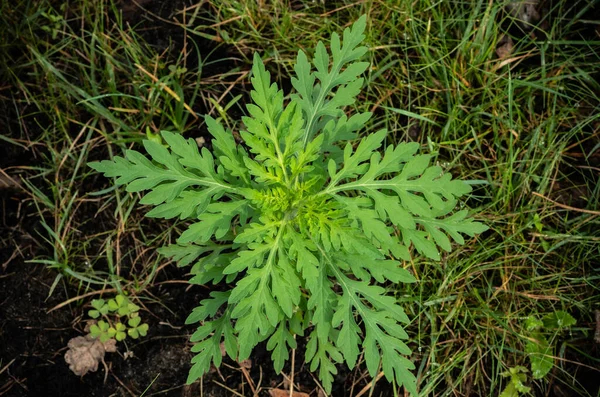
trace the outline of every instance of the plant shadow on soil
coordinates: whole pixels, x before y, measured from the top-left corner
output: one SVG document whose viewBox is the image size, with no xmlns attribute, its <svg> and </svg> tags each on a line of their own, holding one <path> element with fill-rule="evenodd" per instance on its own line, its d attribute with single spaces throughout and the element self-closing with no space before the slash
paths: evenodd
<svg viewBox="0 0 600 397">
<path fill-rule="evenodd" d="M 26 197 L 18 187 L 0 188 L 0 203 L 2 210 L 0 235 L 0 396 L 128 396 L 152 395 L 169 396 L 218 396 L 253 395 L 249 381 L 263 389 L 258 395 L 268 395 L 266 388 L 281 387 L 284 376 L 275 374 L 270 356 L 263 343 L 256 348 L 246 366 L 249 379 L 244 376 L 239 364 L 227 358 L 218 370 L 213 368 L 202 380 L 188 387 L 185 383 L 193 355 L 188 337 L 196 327 L 183 325 L 186 317 L 210 293 L 210 289 L 183 283 L 160 283 L 164 281 L 188 279 L 187 271 L 171 264 L 163 269 L 147 292 L 158 298 L 159 303 L 146 303 L 147 311 L 143 310 L 140 315 L 150 326 L 148 334 L 145 338 L 118 343 L 116 353 L 107 353 L 98 370 L 79 377 L 70 371 L 64 357 L 69 339 L 84 335 L 87 307 L 81 306 L 96 296 L 83 299 L 55 310 L 51 309 L 71 298 L 86 292 L 75 285 L 60 281 L 56 288 L 52 288 L 57 272 L 42 265 L 27 263 L 31 259 L 49 256 L 48 248 L 38 243 L 39 235 L 44 233 L 34 205 L 21 205 Z M 183 34 L 182 29 L 156 19 L 153 15 L 168 18 L 185 5 L 181 1 L 163 2 L 156 0 L 138 1 L 147 14 L 127 1 L 122 4 L 123 17 L 133 26 L 141 26 L 141 36 L 159 52 L 180 45 Z M 30 166 L 34 158 L 29 150 L 16 145 L 2 144 L 0 148 L 0 169 Z M 318 388 L 303 359 L 304 341 L 299 338 L 295 361 L 295 383 L 305 392 L 317 395 Z M 7 133 L 7 138 L 17 138 L 21 116 L 9 101 L 0 101 L 0 125 Z M 335 396 L 347 396 L 357 373 L 349 371 L 346 366 L 338 366 L 339 371 L 331 394 Z M 93 217 L 97 209 L 91 204 L 85 230 L 97 231 L 106 228 L 105 216 Z M 375 396 L 391 395 L 390 386 L 382 379 L 375 388 Z M 97 186 L 86 186 L 87 191 L 97 191 L 107 187 L 105 178 L 95 178 Z M 200 41 L 198 47 L 207 54 L 214 50 L 214 43 Z M 214 66 L 218 70 L 203 70 L 208 75 L 221 72 L 226 65 L 220 63 Z M 364 379 L 354 387 L 359 390 L 369 381 Z M 36 132 L 32 129 L 30 139 L 35 142 Z M 283 372 L 290 373 L 289 362 Z M 206 135 L 201 129 L 193 134 Z"/>
</svg>

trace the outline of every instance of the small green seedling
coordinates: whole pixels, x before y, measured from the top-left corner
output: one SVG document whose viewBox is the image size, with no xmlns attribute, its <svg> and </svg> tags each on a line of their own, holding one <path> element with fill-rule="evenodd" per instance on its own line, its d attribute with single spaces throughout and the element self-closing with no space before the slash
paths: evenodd
<svg viewBox="0 0 600 397">
<path fill-rule="evenodd" d="M 48 25 L 42 25 L 41 29 L 51 34 L 52 39 L 54 40 L 57 38 L 58 34 L 65 23 L 64 18 L 55 11 L 51 9 L 50 10 L 41 12 L 40 15 L 47 20 Z"/>
<path fill-rule="evenodd" d="M 171 74 L 178 78 L 182 77 L 188 71 L 187 68 L 174 65 L 169 65 L 168 68 Z"/>
<path fill-rule="evenodd" d="M 541 320 L 535 316 L 528 317 L 525 322 L 525 328 L 527 332 L 528 339 L 525 349 L 529 356 L 532 374 L 533 379 L 540 379 L 546 376 L 553 367 L 554 363 L 553 354 L 553 348 L 546 337 L 547 332 L 552 332 L 556 333 L 566 328 L 569 328 L 576 324 L 576 320 L 570 315 L 563 311 L 557 311 L 544 316 Z M 522 366 L 517 366 L 503 373 L 502 376 L 506 377 L 510 377 L 510 381 L 500 395 L 500 397 L 518 397 L 531 391 L 531 388 L 526 386 L 528 369 Z"/>
<path fill-rule="evenodd" d="M 507 371 L 500 374 L 504 377 L 510 377 L 510 381 L 500 395 L 500 397 L 518 397 L 522 394 L 529 393 L 531 389 L 524 384 L 527 380 L 528 369 L 522 366 L 516 366 L 518 367 L 511 368 Z"/>
<path fill-rule="evenodd" d="M 108 331 L 108 335 L 111 337 L 114 337 L 117 341 L 121 341 L 125 339 L 127 334 L 126 333 L 127 329 L 125 325 L 119 322 L 114 325 L 114 327 L 110 327 Z"/>
<path fill-rule="evenodd" d="M 90 335 L 94 338 L 99 338 L 101 342 L 105 342 L 112 338 L 109 334 L 110 325 L 103 320 L 99 320 L 96 324 L 91 325 L 90 330 Z"/>
<path fill-rule="evenodd" d="M 88 311 L 88 315 L 94 319 L 102 318 L 90 327 L 90 335 L 95 338 L 99 338 L 102 343 L 113 338 L 118 341 L 123 341 L 129 335 L 133 340 L 147 335 L 148 328 L 148 324 L 142 324 L 138 313 L 139 307 L 131 302 L 125 295 L 117 295 L 116 297 L 107 301 L 100 299 L 93 300 L 91 304 L 93 309 Z M 126 317 L 127 327 L 121 320 L 122 317 Z"/>
<path fill-rule="evenodd" d="M 110 311 L 115 312 L 116 311 L 119 316 L 127 316 L 138 311 L 139 307 L 129 301 L 124 295 L 119 295 L 114 298 L 108 301 L 108 306 Z"/>
<path fill-rule="evenodd" d="M 554 349 L 549 342 L 545 334 L 552 332 L 556 333 L 566 328 L 569 328 L 576 324 L 576 320 L 570 315 L 563 311 L 557 311 L 544 316 L 541 320 L 534 316 L 528 317 L 525 323 L 525 327 L 528 333 L 529 338 L 526 344 L 525 351 L 528 353 L 531 364 L 532 375 L 534 379 L 538 379 L 542 378 L 548 374 L 554 365 L 553 353 Z"/>
<path fill-rule="evenodd" d="M 141 324 L 141 318 L 136 315 L 128 320 L 128 324 L 130 328 L 127 332 L 131 338 L 136 339 L 142 336 L 146 336 L 148 329 L 148 324 Z"/>
<path fill-rule="evenodd" d="M 101 316 L 107 315 L 109 311 L 109 307 L 103 299 L 95 299 L 97 300 L 93 300 L 91 304 L 94 309 L 87 312 L 90 317 L 95 319 Z"/>
</svg>

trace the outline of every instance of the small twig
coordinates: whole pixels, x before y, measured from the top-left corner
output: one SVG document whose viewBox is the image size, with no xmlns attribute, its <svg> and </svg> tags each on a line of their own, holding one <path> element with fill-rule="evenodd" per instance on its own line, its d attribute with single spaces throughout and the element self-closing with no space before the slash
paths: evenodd
<svg viewBox="0 0 600 397">
<path fill-rule="evenodd" d="M 507 290 L 506 288 L 499 287 L 495 287 L 493 288 L 497 291 L 493 294 L 495 294 L 498 292 L 504 292 L 508 294 L 513 294 L 526 297 L 531 299 L 538 300 L 549 300 L 556 301 L 560 300 L 559 298 L 554 296 L 540 295 L 532 294 L 524 292 L 512 291 Z"/>
<path fill-rule="evenodd" d="M 0 176 L 2 176 L 2 178 L 0 178 L 0 186 L 5 187 L 11 187 L 18 188 L 24 190 L 19 182 L 6 173 L 3 169 L 0 169 Z"/>
<path fill-rule="evenodd" d="M 210 28 L 214 28 L 227 24 L 236 20 L 242 19 L 242 16 L 240 15 L 233 17 L 223 21 L 218 22 L 208 26 Z"/>
<path fill-rule="evenodd" d="M 17 359 L 13 359 L 1 369 L 0 370 L 0 374 L 1 374 L 8 369 L 8 367 Z"/>
<path fill-rule="evenodd" d="M 327 396 L 328 395 L 324 388 L 323 387 L 317 379 L 312 373 L 313 372 L 308 372 L 311 377 L 323 394 L 323 395 Z"/>
<path fill-rule="evenodd" d="M 289 397 L 293 397 L 294 389 L 294 372 L 295 362 L 295 353 L 296 349 L 292 349 L 291 364 L 290 382 L 289 393 Z M 294 339 L 296 339 L 296 335 L 294 335 Z"/>
<path fill-rule="evenodd" d="M 536 192 L 532 192 L 532 194 L 539 197 L 551 202 L 555 205 L 564 209 L 579 212 L 595 215 L 600 215 L 600 211 L 596 211 L 583 209 L 574 207 L 568 205 L 562 204 L 558 202 L 540 194 Z"/>
<path fill-rule="evenodd" d="M 534 54 L 534 50 L 530 50 L 528 53 L 518 56 L 507 58 L 498 63 L 492 68 L 492 72 L 494 72 L 504 66 L 510 64 L 514 62 L 517 62 L 512 66 L 514 67 L 530 56 Z"/>
<path fill-rule="evenodd" d="M 374 379 L 370 382 L 364 387 L 358 393 L 355 397 L 359 397 L 361 396 L 371 389 L 378 381 L 379 380 L 384 376 L 384 372 L 382 370 L 376 377 L 375 379 Z"/>
<path fill-rule="evenodd" d="M 213 384 L 214 383 L 218 385 L 232 393 L 237 396 L 244 397 L 246 397 L 245 396 L 239 393 L 223 384 L 215 380 L 213 380 Z"/>
<path fill-rule="evenodd" d="M 220 104 L 221 102 L 230 91 L 241 81 L 249 74 L 249 71 L 245 71 L 240 74 L 240 75 L 235 81 L 229 84 L 229 86 L 223 93 L 216 101 L 217 104 Z M 212 108 L 209 110 L 208 115 L 212 115 L 217 106 L 213 104 Z"/>
<path fill-rule="evenodd" d="M 133 397 L 137 397 L 136 393 L 134 393 L 113 373 L 111 373 L 111 374 L 124 389 Z"/>
<path fill-rule="evenodd" d="M 247 370 L 241 365 L 240 364 L 240 368 L 250 387 L 254 396 L 258 395 L 257 394 L 257 393 L 254 383 L 251 378 Z"/>
<path fill-rule="evenodd" d="M 550 234 L 537 233 L 533 232 L 529 234 L 534 237 L 539 237 L 547 239 L 563 239 L 568 238 L 572 240 L 577 240 L 582 241 L 580 240 L 591 241 L 600 241 L 600 237 L 583 236 L 563 234 L 557 234 L 549 235 Z"/>
<path fill-rule="evenodd" d="M 114 292 L 116 291 L 116 288 L 107 288 L 109 289 L 104 289 L 96 291 L 92 291 L 85 294 L 74 297 L 63 302 L 59 304 L 47 311 L 47 314 L 53 311 L 61 308 L 75 301 L 91 296 L 105 293 Z"/>
<path fill-rule="evenodd" d="M 18 250 L 14 250 L 8 259 L 3 263 L 0 266 L 3 270 L 6 270 L 6 268 L 11 261 L 19 254 L 19 252 Z M 0 276 L 0 278 L 5 277 L 11 274 L 15 274 L 13 273 L 11 273 L 7 275 Z"/>
<path fill-rule="evenodd" d="M 591 166 L 579 165 L 578 164 L 577 168 L 584 169 L 589 169 L 595 171 L 600 172 L 600 168 Z"/>
<path fill-rule="evenodd" d="M 365 2 L 366 1 L 357 1 L 357 2 L 345 5 L 337 8 L 333 10 L 328 11 L 319 15 L 321 17 L 325 17 L 334 13 L 336 13 L 347 8 L 359 5 Z"/>
<path fill-rule="evenodd" d="M 397 92 L 399 90 L 395 89 L 392 89 L 394 90 L 387 90 L 386 94 L 384 95 L 371 107 L 370 112 L 373 114 L 378 107 L 393 94 Z"/>
<path fill-rule="evenodd" d="M 183 328 L 183 326 L 174 326 L 167 322 L 161 321 L 157 324 L 168 326 L 173 329 L 178 330 Z"/>
<path fill-rule="evenodd" d="M 258 382 L 257 387 L 258 392 L 260 392 L 262 388 L 261 386 L 262 382 L 263 375 L 262 370 L 262 366 L 259 366 L 259 378 Z"/>
<path fill-rule="evenodd" d="M 109 373 L 109 369 L 107 364 L 103 357 L 101 360 L 101 361 L 104 367 L 105 371 L 104 381 L 103 384 L 106 385 L 107 379 Z"/>
</svg>

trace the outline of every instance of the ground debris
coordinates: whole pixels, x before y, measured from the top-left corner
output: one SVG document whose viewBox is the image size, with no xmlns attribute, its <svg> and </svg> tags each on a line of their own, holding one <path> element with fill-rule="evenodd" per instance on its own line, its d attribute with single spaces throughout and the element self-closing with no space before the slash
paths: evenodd
<svg viewBox="0 0 600 397">
<path fill-rule="evenodd" d="M 83 376 L 89 372 L 93 372 L 97 371 L 99 362 L 103 360 L 106 352 L 116 352 L 116 340 L 110 339 L 104 343 L 97 339 L 93 338 L 89 335 L 72 338 L 68 343 L 68 350 L 65 354 L 65 360 L 69 365 L 69 369 L 75 374 L 79 376 Z"/>
<path fill-rule="evenodd" d="M 505 59 L 509 57 L 512 53 L 512 50 L 514 45 L 513 41 L 511 37 L 507 35 L 502 35 L 498 43 L 498 45 L 496 49 L 496 53 L 499 59 Z"/>
<path fill-rule="evenodd" d="M 247 359 L 245 360 L 241 360 L 243 361 L 239 362 L 240 367 L 247 369 L 251 369 L 252 367 L 252 361 L 251 359 Z"/>
<path fill-rule="evenodd" d="M 531 30 L 535 23 L 539 21 L 541 17 L 538 11 L 540 0 L 520 0 L 518 1 L 513 1 L 506 5 L 508 12 L 515 18 L 519 21 L 521 26 L 526 30 Z"/>
<path fill-rule="evenodd" d="M 21 184 L 16 180 L 11 177 L 7 174 L 0 170 L 0 191 L 3 190 L 17 190 L 21 188 Z"/>
<path fill-rule="evenodd" d="M 290 393 L 289 390 L 277 389 L 273 389 L 269 390 L 269 395 L 272 397 L 290 397 Z M 301 392 L 294 391 L 291 395 L 291 397 L 309 397 L 309 394 Z"/>
</svg>

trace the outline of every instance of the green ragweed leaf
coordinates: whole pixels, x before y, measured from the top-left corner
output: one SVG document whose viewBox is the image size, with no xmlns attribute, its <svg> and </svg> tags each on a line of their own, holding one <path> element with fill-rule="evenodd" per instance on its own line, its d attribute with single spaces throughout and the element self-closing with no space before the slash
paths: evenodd
<svg viewBox="0 0 600 397">
<path fill-rule="evenodd" d="M 404 356 L 410 354 L 410 348 L 402 341 L 408 338 L 400 323 L 410 323 L 408 318 L 401 307 L 397 305 L 393 297 L 384 295 L 384 289 L 361 281 L 353 280 L 346 276 L 335 263 L 335 258 L 322 251 L 323 256 L 330 270 L 342 288 L 343 294 L 339 297 L 332 323 L 333 327 L 342 326 L 337 343 L 344 355 L 346 362 L 350 364 L 354 364 L 358 353 L 357 346 L 361 340 L 367 367 L 371 376 L 376 376 L 380 363 L 387 378 L 390 382 L 395 380 L 398 385 L 402 385 L 414 395 L 416 395 L 416 379 L 410 370 L 414 369 L 414 365 Z M 364 339 L 358 336 L 359 328 L 352 317 L 355 310 L 361 319 L 365 328 Z"/>
<path fill-rule="evenodd" d="M 201 213 L 208 200 L 228 192 L 235 192 L 236 188 L 226 183 L 220 178 L 215 169 L 213 155 L 205 148 L 199 153 L 197 143 L 192 139 L 186 140 L 182 137 L 167 131 L 162 131 L 161 135 L 169 145 L 171 150 L 153 141 L 144 141 L 144 145 L 148 153 L 152 156 L 154 163 L 135 150 L 127 150 L 125 157 L 116 157 L 110 161 L 93 162 L 88 165 L 109 177 L 117 177 L 116 184 L 121 185 L 126 184 L 128 192 L 137 192 L 145 190 L 152 190 L 141 200 L 141 204 L 148 204 L 157 206 L 148 216 L 171 218 L 179 215 L 188 216 Z M 195 192 L 194 196 L 202 195 L 205 200 L 195 200 L 195 204 L 189 201 L 194 199 L 188 192 Z"/>
<path fill-rule="evenodd" d="M 206 322 L 198 328 L 191 338 L 191 342 L 198 342 L 192 348 L 192 352 L 197 354 L 192 360 L 193 365 L 188 376 L 188 383 L 192 382 L 208 372 L 212 362 L 215 366 L 219 366 L 222 360 L 221 344 L 223 340 L 227 354 L 234 360 L 237 355 L 237 346 L 231 321 L 229 310 L 226 310 L 222 316 L 215 320 Z"/>
<path fill-rule="evenodd" d="M 199 216 L 199 222 L 192 225 L 184 232 L 178 240 L 178 244 L 195 243 L 205 243 L 209 241 L 213 235 L 217 239 L 223 238 L 229 232 L 234 217 L 239 216 L 244 217 L 247 210 L 247 203 L 244 199 L 239 201 L 223 203 L 213 203 L 208 205 L 206 212 Z"/>
<path fill-rule="evenodd" d="M 289 329 L 288 325 L 286 321 L 282 321 L 277 329 L 270 338 L 266 348 L 272 351 L 272 357 L 276 373 L 280 373 L 289 357 L 289 349 L 295 349 L 297 345 L 292 333 Z"/>
<path fill-rule="evenodd" d="M 341 116 L 343 107 L 353 103 L 363 84 L 363 79 L 359 77 L 369 65 L 367 62 L 355 62 L 367 52 L 367 48 L 359 45 L 364 38 L 364 32 L 366 25 L 366 17 L 364 16 L 343 32 L 343 43 L 335 32 L 332 36 L 331 47 L 331 60 L 324 43 L 318 42 L 313 62 L 316 72 L 311 71 L 311 65 L 304 51 L 299 51 L 295 67 L 296 77 L 292 77 L 292 84 L 297 93 L 294 99 L 301 107 L 305 121 L 305 135 L 303 140 L 304 146 L 321 129 L 331 120 Z"/>
</svg>

